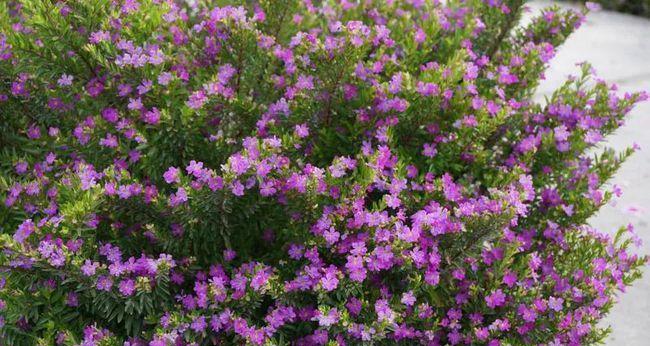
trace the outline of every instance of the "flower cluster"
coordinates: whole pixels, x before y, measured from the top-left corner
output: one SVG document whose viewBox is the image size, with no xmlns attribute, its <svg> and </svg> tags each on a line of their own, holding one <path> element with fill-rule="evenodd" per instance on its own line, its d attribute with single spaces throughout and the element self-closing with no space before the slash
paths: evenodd
<svg viewBox="0 0 650 346">
<path fill-rule="evenodd" d="M 0 343 L 11 345 L 337 345 L 382 344 L 463 345 L 581 345 L 602 341 L 608 331 L 597 324 L 611 308 L 615 295 L 639 277 L 646 260 L 628 249 L 639 240 L 631 226 L 622 227 L 615 238 L 588 227 L 588 219 L 621 190 L 606 183 L 635 148 L 619 152 L 593 149 L 622 124 L 633 105 L 648 98 L 644 92 L 619 94 L 615 86 L 598 79 L 587 63 L 543 104 L 533 101 L 534 89 L 558 46 L 585 20 L 586 13 L 549 8 L 520 28 L 515 18 L 526 8 L 520 0 L 282 1 L 212 1 L 134 0 L 63 1 L 13 0 L 0 3 L 0 242 Z"/>
</svg>

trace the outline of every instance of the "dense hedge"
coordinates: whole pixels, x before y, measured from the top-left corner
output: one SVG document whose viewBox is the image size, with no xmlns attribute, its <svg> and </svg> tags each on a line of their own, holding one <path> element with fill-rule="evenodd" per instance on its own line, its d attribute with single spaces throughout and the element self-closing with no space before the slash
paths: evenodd
<svg viewBox="0 0 650 346">
<path fill-rule="evenodd" d="M 616 295 L 638 278 L 646 259 L 629 250 L 638 239 L 631 226 L 623 226 L 614 238 L 589 227 L 588 219 L 621 190 L 606 183 L 636 147 L 619 152 L 602 147 L 603 139 L 619 127 L 634 104 L 647 98 L 646 93 L 624 93 L 595 77 L 588 63 L 542 104 L 531 99 L 556 48 L 582 23 L 587 13 L 548 8 L 525 27 L 516 25 L 524 3 L 518 0 L 402 0 L 325 1 L 25 0 L 0 2 L 0 264 L 0 345 L 416 345 L 580 345 L 601 342 L 609 330 L 598 323 L 611 308 Z"/>
</svg>

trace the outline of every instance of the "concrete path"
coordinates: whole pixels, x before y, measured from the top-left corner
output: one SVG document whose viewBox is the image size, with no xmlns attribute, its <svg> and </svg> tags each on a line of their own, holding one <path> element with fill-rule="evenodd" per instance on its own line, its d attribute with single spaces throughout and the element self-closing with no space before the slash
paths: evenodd
<svg viewBox="0 0 650 346">
<path fill-rule="evenodd" d="M 650 20 L 638 17 L 607 11 L 589 13 L 586 23 L 559 48 L 557 56 L 553 59 L 543 81 L 538 90 L 539 95 L 548 95 L 565 80 L 566 76 L 571 74 L 576 75 L 579 71 L 575 63 L 583 61 L 589 61 L 597 71 L 599 76 L 609 82 L 618 83 L 621 92 L 643 90 L 650 91 Z M 650 102 L 645 102 L 636 107 L 632 112 L 625 126 L 607 140 L 609 146 L 621 149 L 636 143 L 641 146 L 641 150 L 628 160 L 619 171 L 612 182 L 623 188 L 623 196 L 601 210 L 599 214 L 590 221 L 593 227 L 604 231 L 615 232 L 619 226 L 631 223 L 644 242 L 640 250 L 640 254 L 650 254 Z M 645 276 L 634 284 L 620 299 L 604 322 L 612 326 L 613 331 L 606 344 L 619 346 L 650 346 L 650 269 L 646 267 Z M 535 0 L 530 3 L 531 14 L 536 13 L 541 9 L 554 3 L 550 1 Z"/>
</svg>

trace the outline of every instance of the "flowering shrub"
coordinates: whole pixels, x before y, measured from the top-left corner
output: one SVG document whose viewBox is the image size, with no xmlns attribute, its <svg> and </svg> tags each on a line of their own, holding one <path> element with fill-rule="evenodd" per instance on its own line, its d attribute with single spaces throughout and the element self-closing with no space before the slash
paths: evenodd
<svg viewBox="0 0 650 346">
<path fill-rule="evenodd" d="M 382 1 L 272 1 L 76 0 L 72 1 L 26 0 L 0 2 L 0 190 L 2 194 L 0 276 L 1 339 L 3 345 L 343 345 L 376 344 L 473 345 L 590 344 L 603 340 L 608 330 L 597 323 L 610 310 L 616 294 L 638 278 L 645 259 L 627 251 L 638 239 L 629 225 L 612 238 L 589 227 L 586 221 L 620 190 L 605 183 L 635 148 L 619 152 L 595 148 L 620 125 L 634 104 L 648 97 L 643 93 L 618 94 L 615 87 L 595 78 L 588 64 L 541 105 L 531 97 L 557 47 L 584 21 L 585 13 L 549 8 L 525 26 L 517 26 L 523 0 Z"/>
</svg>

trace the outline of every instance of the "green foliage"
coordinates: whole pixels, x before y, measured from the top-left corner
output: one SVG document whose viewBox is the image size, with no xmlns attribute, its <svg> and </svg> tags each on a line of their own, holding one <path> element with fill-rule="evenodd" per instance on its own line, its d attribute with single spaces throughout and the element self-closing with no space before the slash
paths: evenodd
<svg viewBox="0 0 650 346">
<path fill-rule="evenodd" d="M 631 251 L 637 239 L 631 227 L 622 228 L 614 238 L 592 230 L 588 221 L 620 191 L 607 183 L 636 148 L 617 151 L 599 145 L 620 126 L 633 105 L 648 98 L 645 93 L 617 94 L 615 88 L 597 79 L 588 63 L 541 104 L 532 98 L 554 52 L 583 21 L 587 13 L 549 7 L 524 26 L 518 25 L 525 1 L 322 1 L 22 0 L 0 2 L 0 257 L 0 344 L 15 345 L 333 345 L 455 344 L 463 341 L 475 345 L 595 344 L 603 341 L 610 329 L 599 324 L 620 291 L 640 277 L 645 260 Z"/>
</svg>

